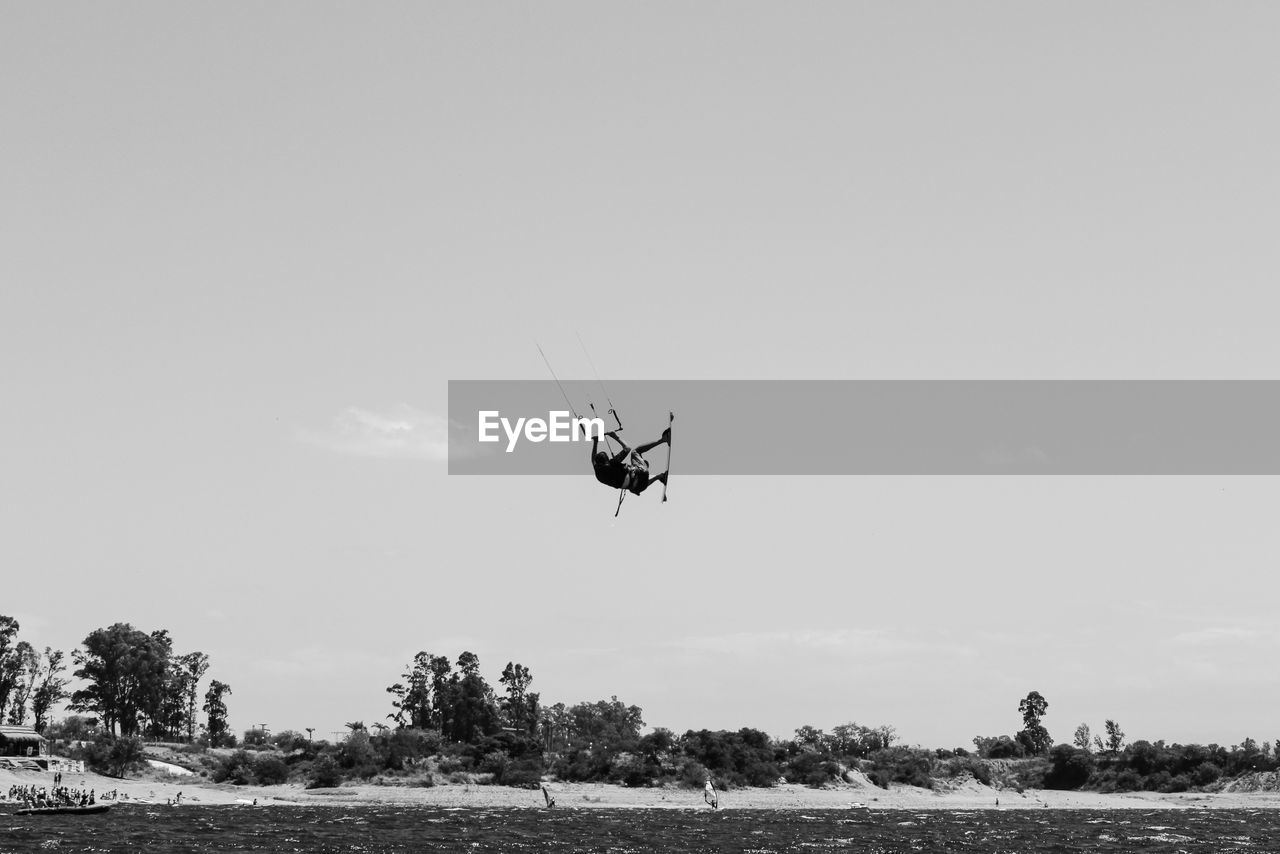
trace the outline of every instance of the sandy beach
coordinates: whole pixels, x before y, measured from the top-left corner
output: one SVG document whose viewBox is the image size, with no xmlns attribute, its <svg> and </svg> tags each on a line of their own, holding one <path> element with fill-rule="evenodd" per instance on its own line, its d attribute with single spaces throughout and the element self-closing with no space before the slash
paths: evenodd
<svg viewBox="0 0 1280 854">
<path fill-rule="evenodd" d="M 737 789 L 721 792 L 720 809 L 783 809 L 806 810 L 849 809 L 864 803 L 868 809 L 951 810 L 992 809 L 1280 809 L 1280 792 L 1182 793 L 1171 794 L 1149 793 L 1104 794 L 1091 792 L 1043 790 L 997 790 L 969 780 L 944 791 L 898 785 L 886 790 L 869 785 L 850 784 L 816 789 L 799 785 Z M 361 784 L 329 789 L 306 789 L 299 785 L 235 786 L 154 774 L 154 778 L 121 780 L 88 772 L 82 775 L 66 775 L 65 786 L 93 788 L 99 794 L 114 790 L 120 793 L 119 803 L 149 802 L 163 804 L 181 794 L 184 805 L 258 804 L 333 805 L 384 805 L 495 808 L 544 808 L 543 795 L 537 790 L 492 786 L 453 784 L 424 787 Z M 673 787 L 633 788 L 603 784 L 547 783 L 559 809 L 707 809 L 700 790 Z M 0 795 L 6 795 L 11 785 L 51 785 L 52 779 L 48 773 L 0 771 Z"/>
</svg>

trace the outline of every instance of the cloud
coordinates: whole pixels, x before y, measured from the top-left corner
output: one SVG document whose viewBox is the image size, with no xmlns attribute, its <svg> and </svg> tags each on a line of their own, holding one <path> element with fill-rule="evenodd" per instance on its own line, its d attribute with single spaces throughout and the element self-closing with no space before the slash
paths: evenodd
<svg viewBox="0 0 1280 854">
<path fill-rule="evenodd" d="M 402 404 L 386 412 L 378 412 L 352 407 L 337 415 L 327 429 L 322 431 L 303 431 L 302 439 L 310 444 L 338 453 L 372 458 L 421 460 L 443 462 L 449 458 L 449 419 Z"/>
</svg>

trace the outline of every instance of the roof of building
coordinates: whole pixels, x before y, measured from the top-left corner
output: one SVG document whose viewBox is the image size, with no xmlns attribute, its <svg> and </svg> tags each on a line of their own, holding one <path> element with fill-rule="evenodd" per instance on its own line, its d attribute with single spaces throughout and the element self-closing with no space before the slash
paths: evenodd
<svg viewBox="0 0 1280 854">
<path fill-rule="evenodd" d="M 0 727 L 0 739 L 4 739 L 10 741 L 45 741 L 46 739 L 31 727 L 27 726 L 18 726 L 6 725 Z"/>
</svg>

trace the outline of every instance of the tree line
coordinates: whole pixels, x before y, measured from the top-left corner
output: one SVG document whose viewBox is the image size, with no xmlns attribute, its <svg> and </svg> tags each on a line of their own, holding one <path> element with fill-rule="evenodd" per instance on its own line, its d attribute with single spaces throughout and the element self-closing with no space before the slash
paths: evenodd
<svg viewBox="0 0 1280 854">
<path fill-rule="evenodd" d="M 86 739 L 85 719 L 74 717 L 51 729 L 49 711 L 65 698 L 71 710 L 92 713 L 103 726 L 84 756 L 109 773 L 122 773 L 141 757 L 141 737 L 190 743 L 215 780 L 270 783 L 294 780 L 318 787 L 381 775 L 414 777 L 419 786 L 442 780 L 537 786 L 546 774 L 565 781 L 612 782 L 636 787 L 678 782 L 699 787 L 709 777 L 721 787 L 773 785 L 782 780 L 818 786 L 863 775 L 882 787 L 896 782 L 932 788 L 937 779 L 968 773 L 981 782 L 998 786 L 1170 791 L 1205 787 L 1247 772 L 1280 770 L 1280 746 L 1247 739 L 1231 748 L 1141 741 L 1128 744 L 1119 723 L 1109 718 L 1097 736 L 1086 722 L 1075 728 L 1071 743 L 1055 743 L 1044 723 L 1050 703 L 1036 690 L 1017 703 L 1022 727 L 1012 734 L 974 737 L 972 749 L 927 749 L 902 745 L 894 728 L 849 722 L 825 731 L 806 724 L 782 740 L 750 727 L 733 731 L 646 729 L 641 708 L 617 699 L 543 705 L 528 667 L 509 660 L 493 686 L 483 677 L 478 656 L 466 650 L 455 659 L 420 651 L 386 692 L 392 696 L 388 723 L 348 722 L 349 735 L 336 745 L 288 730 L 269 739 L 265 731 L 245 731 L 241 751 L 204 756 L 205 748 L 238 746 L 227 722 L 228 684 L 212 678 L 202 696 L 198 689 L 209 668 L 209 657 L 201 652 L 178 653 L 167 630 L 145 632 L 123 622 L 91 632 L 71 657 L 84 687 L 68 695 L 63 652 L 46 648 L 43 654 L 18 638 L 18 621 L 0 615 L 0 720 L 23 724 L 29 712 L 37 729 L 70 741 Z M 197 707 L 206 714 L 204 725 L 197 722 Z"/>
<path fill-rule="evenodd" d="M 1076 789 L 1084 788 L 1104 792 L 1129 791 L 1179 792 L 1213 785 L 1223 780 L 1254 772 L 1268 772 L 1280 769 L 1280 740 L 1259 744 L 1249 736 L 1232 746 L 1167 743 L 1163 740 L 1126 742 L 1126 734 L 1115 719 L 1104 720 L 1103 734 L 1094 734 L 1086 721 L 1074 729 L 1071 743 L 1055 743 L 1041 722 L 1049 704 L 1039 692 L 1033 691 L 1018 705 L 1023 717 L 1023 728 L 1013 735 L 974 738 L 976 755 L 986 760 L 1021 759 L 1016 785 L 1034 788 Z"/>
<path fill-rule="evenodd" d="M 17 638 L 21 626 L 14 617 L 0 615 L 0 721 L 12 725 L 27 725 L 29 712 L 31 725 L 40 733 L 50 724 L 50 711 L 66 697 L 67 678 L 62 677 L 66 669 L 63 652 L 46 646 L 42 653 L 28 642 Z"/>
<path fill-rule="evenodd" d="M 210 666 L 209 656 L 202 652 L 178 653 L 167 630 L 144 632 L 125 622 L 92 631 L 70 655 L 76 668 L 71 675 L 83 681 L 83 687 L 68 694 L 64 652 L 47 647 L 39 654 L 28 642 L 16 639 L 20 626 L 14 618 L 0 615 L 0 720 L 24 726 L 29 709 L 33 728 L 44 734 L 50 726 L 50 710 L 66 699 L 70 710 L 95 714 L 107 738 L 143 737 L 192 742 L 201 736 L 216 747 L 230 739 L 225 698 L 231 692 L 228 684 L 212 679 L 201 703 L 199 687 Z M 206 723 L 199 725 L 197 711 L 206 713 Z"/>
</svg>

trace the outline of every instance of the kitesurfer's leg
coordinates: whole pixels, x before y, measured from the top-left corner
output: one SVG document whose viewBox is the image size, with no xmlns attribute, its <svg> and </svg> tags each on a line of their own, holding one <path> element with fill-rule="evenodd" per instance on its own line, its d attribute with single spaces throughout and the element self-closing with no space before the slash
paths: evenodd
<svg viewBox="0 0 1280 854">
<path fill-rule="evenodd" d="M 635 449 L 636 453 L 642 455 L 648 451 L 665 443 L 670 443 L 670 428 L 664 430 L 662 436 L 658 440 L 641 445 Z"/>
</svg>

